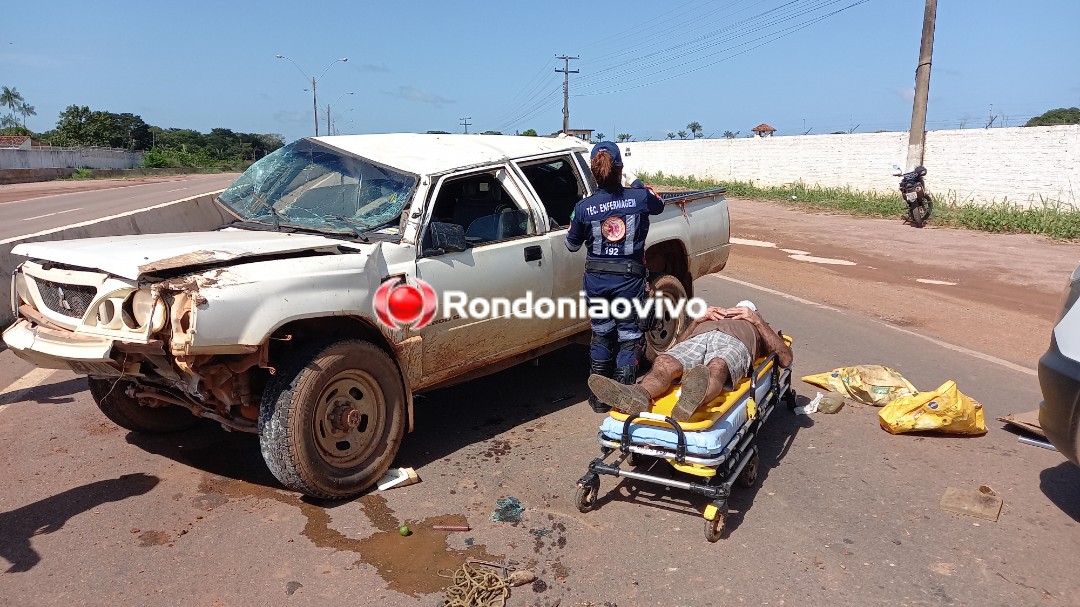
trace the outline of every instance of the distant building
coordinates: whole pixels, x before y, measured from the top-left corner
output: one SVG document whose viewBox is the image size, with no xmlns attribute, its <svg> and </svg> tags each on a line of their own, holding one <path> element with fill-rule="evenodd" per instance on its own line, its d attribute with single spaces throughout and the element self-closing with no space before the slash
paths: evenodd
<svg viewBox="0 0 1080 607">
<path fill-rule="evenodd" d="M 750 130 L 760 137 L 768 137 L 772 136 L 776 129 L 765 123 L 762 123 Z"/>
<path fill-rule="evenodd" d="M 30 149 L 32 145 L 31 137 L 27 136 L 0 136 L 0 148 L 7 148 Z"/>
<path fill-rule="evenodd" d="M 566 134 L 576 137 L 585 141 L 590 141 L 592 140 L 594 129 L 568 129 Z"/>
</svg>

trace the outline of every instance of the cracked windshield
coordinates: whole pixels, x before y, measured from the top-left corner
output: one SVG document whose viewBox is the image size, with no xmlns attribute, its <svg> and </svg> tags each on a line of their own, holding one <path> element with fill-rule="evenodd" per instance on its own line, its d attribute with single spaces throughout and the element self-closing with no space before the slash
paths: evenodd
<svg viewBox="0 0 1080 607">
<path fill-rule="evenodd" d="M 417 181 L 415 176 L 377 165 L 361 158 L 350 156 L 309 140 L 300 140 L 278 150 L 255 163 L 230 187 L 219 196 L 219 201 L 244 220 L 272 225 L 327 232 L 359 234 L 374 231 L 396 235 L 399 216 L 411 197 Z"/>
</svg>

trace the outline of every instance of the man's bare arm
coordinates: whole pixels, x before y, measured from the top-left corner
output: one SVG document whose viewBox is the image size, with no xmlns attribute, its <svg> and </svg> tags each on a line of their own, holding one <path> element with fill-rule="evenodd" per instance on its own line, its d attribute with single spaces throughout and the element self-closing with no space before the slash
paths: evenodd
<svg viewBox="0 0 1080 607">
<path fill-rule="evenodd" d="M 674 343 L 679 343 L 689 338 L 700 324 L 707 321 L 716 320 L 720 320 L 724 318 L 725 309 L 715 306 L 711 306 L 707 308 L 706 312 L 703 316 L 693 319 L 679 336 Z"/>
<path fill-rule="evenodd" d="M 779 364 L 783 367 L 789 367 L 793 360 L 793 353 L 790 347 L 776 331 L 772 329 L 758 312 L 743 307 L 738 307 L 722 311 L 727 314 L 727 318 L 747 320 L 753 324 L 763 339 L 769 352 L 777 355 Z"/>
</svg>

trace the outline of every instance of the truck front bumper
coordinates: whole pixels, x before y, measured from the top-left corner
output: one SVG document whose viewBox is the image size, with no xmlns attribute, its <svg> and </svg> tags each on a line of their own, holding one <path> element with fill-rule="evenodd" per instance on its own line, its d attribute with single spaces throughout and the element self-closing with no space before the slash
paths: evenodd
<svg viewBox="0 0 1080 607">
<path fill-rule="evenodd" d="M 3 333 L 3 340 L 16 355 L 39 367 L 70 370 L 82 374 L 104 374 L 113 375 L 119 372 L 119 366 L 110 356 L 113 346 L 113 340 L 105 338 L 81 335 L 32 324 L 27 319 L 20 319 Z"/>
</svg>

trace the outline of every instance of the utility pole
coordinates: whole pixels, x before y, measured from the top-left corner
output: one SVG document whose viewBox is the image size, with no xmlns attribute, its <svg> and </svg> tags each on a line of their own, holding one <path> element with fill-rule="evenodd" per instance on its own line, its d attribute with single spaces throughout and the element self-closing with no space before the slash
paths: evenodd
<svg viewBox="0 0 1080 607">
<path fill-rule="evenodd" d="M 556 56 L 556 59 L 564 60 L 564 68 L 560 69 L 556 68 L 555 72 L 560 72 L 564 74 L 563 96 L 564 96 L 563 113 L 563 122 L 562 133 L 567 133 L 569 129 L 569 123 L 568 94 L 569 88 L 568 84 L 569 80 L 569 74 L 574 73 L 579 73 L 579 70 L 569 70 L 569 60 L 574 59 L 579 59 L 579 56 L 564 56 Z"/>
<path fill-rule="evenodd" d="M 464 117 L 459 119 L 462 121 L 458 124 L 460 124 L 464 126 L 464 133 L 468 135 L 468 130 L 469 122 L 467 121 L 471 120 L 471 117 Z"/>
<path fill-rule="evenodd" d="M 926 0 L 922 33 L 919 61 L 916 72 L 915 94 L 909 138 L 906 170 L 910 171 L 916 166 L 924 164 L 925 129 L 929 86 L 936 17 L 937 0 Z"/>
<path fill-rule="evenodd" d="M 331 126 L 331 104 L 328 103 L 327 105 L 326 116 L 327 130 L 327 135 L 332 135 Z"/>
</svg>

